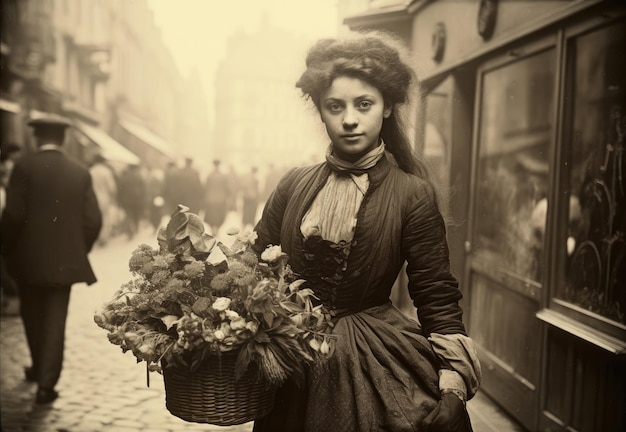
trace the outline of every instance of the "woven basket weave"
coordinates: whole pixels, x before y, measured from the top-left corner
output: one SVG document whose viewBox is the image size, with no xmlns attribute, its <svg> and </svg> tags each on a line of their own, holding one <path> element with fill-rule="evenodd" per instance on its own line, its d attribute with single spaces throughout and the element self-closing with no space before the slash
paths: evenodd
<svg viewBox="0 0 626 432">
<path fill-rule="evenodd" d="M 170 413 L 186 421 L 224 426 L 236 425 L 245 423 L 262 417 L 270 411 L 274 404 L 275 388 L 263 381 L 256 379 L 249 370 L 237 381 L 235 381 L 234 367 L 237 353 L 228 352 L 219 357 L 209 357 L 194 373 L 185 368 L 167 367 L 163 368 L 166 397 L 166 406 Z"/>
</svg>

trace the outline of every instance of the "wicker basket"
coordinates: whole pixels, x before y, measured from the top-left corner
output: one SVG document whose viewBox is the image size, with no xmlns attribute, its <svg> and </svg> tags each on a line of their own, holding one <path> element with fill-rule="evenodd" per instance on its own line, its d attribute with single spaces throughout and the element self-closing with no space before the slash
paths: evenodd
<svg viewBox="0 0 626 432">
<path fill-rule="evenodd" d="M 236 382 L 234 369 L 237 352 L 224 353 L 221 357 L 210 357 L 194 373 L 185 368 L 167 367 L 163 368 L 166 397 L 166 406 L 170 413 L 186 421 L 224 426 L 236 425 L 245 423 L 262 417 L 270 411 L 274 404 L 275 388 L 263 381 L 256 379 L 249 370 Z"/>
</svg>

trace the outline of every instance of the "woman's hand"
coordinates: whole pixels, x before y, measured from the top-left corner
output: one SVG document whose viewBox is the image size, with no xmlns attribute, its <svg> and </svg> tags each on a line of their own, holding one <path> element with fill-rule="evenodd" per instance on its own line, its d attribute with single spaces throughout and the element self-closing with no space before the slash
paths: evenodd
<svg viewBox="0 0 626 432">
<path fill-rule="evenodd" d="M 434 410 L 428 416 L 425 420 L 425 424 L 428 428 L 428 432 L 469 432 L 473 431 L 465 405 L 465 402 L 452 392 L 442 394 L 440 402 Z"/>
</svg>

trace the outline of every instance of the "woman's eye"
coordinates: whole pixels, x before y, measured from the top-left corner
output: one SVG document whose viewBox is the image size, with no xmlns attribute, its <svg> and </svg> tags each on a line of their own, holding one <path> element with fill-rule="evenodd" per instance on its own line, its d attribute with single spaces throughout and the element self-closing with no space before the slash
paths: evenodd
<svg viewBox="0 0 626 432">
<path fill-rule="evenodd" d="M 332 112 L 339 112 L 342 108 L 340 104 L 334 103 L 332 104 L 330 104 L 326 107 Z"/>
<path fill-rule="evenodd" d="M 361 101 L 358 106 L 360 110 L 361 109 L 369 109 L 372 105 L 373 104 L 369 101 Z"/>
</svg>

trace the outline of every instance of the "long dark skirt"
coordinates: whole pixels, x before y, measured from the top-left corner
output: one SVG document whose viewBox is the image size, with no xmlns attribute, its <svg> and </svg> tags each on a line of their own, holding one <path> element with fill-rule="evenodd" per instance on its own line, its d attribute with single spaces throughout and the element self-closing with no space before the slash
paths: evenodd
<svg viewBox="0 0 626 432">
<path fill-rule="evenodd" d="M 438 378 L 439 361 L 426 338 L 422 334 L 417 322 L 408 318 L 389 303 L 338 319 L 334 331 L 336 338 L 336 352 L 325 364 L 317 365 L 309 372 L 306 385 L 300 388 L 291 382 L 280 388 L 274 409 L 269 415 L 255 423 L 254 432 L 288 431 L 325 432 L 370 431 L 411 432 L 427 430 L 423 425 L 426 417 L 436 408 L 439 401 Z"/>
</svg>

